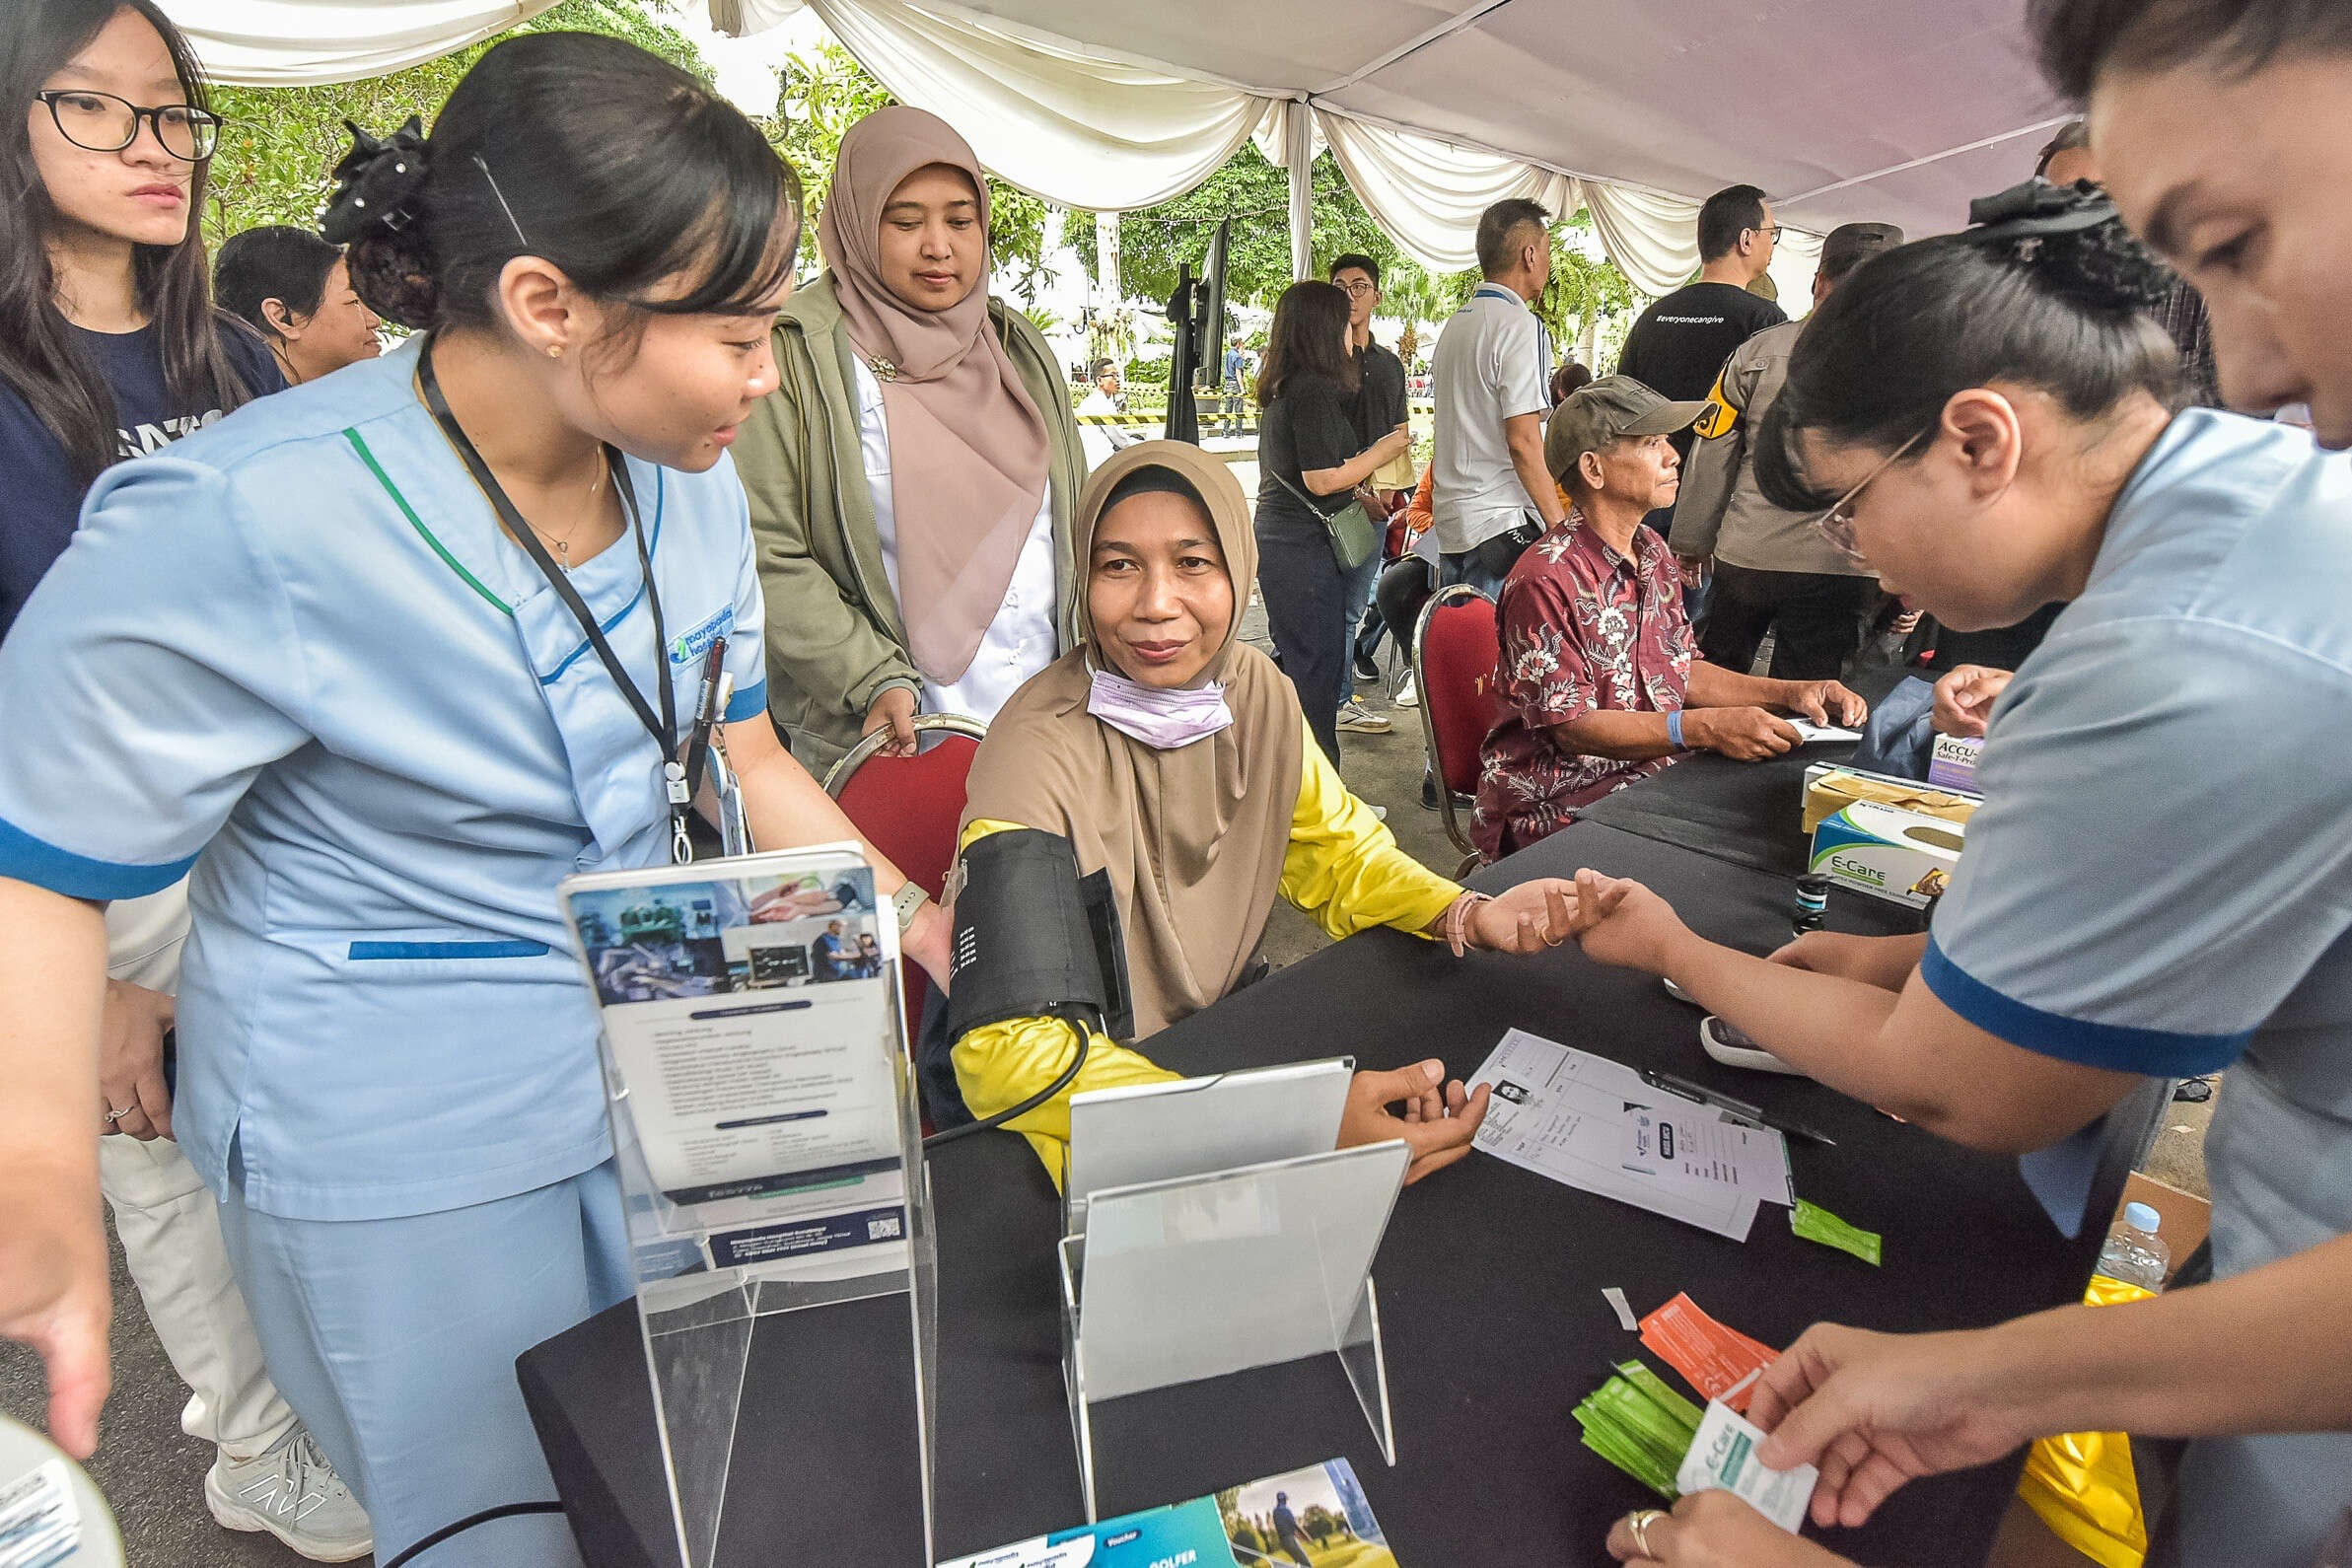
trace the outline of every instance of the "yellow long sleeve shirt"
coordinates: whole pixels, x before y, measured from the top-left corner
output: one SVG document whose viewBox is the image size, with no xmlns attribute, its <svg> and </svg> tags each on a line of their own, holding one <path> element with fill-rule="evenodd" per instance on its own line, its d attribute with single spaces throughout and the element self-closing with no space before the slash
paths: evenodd
<svg viewBox="0 0 2352 1568">
<path fill-rule="evenodd" d="M 1381 925 L 1422 936 L 1462 891 L 1401 852 L 1388 828 L 1347 789 L 1310 733 L 1304 750 L 1302 777 L 1279 885 L 1280 895 L 1312 916 L 1334 940 Z M 954 1046 L 953 1061 L 966 1106 L 980 1118 L 1017 1105 L 1052 1081 L 1066 1068 L 1076 1044 L 1071 1027 L 1056 1018 L 1034 1017 L 1011 1020 L 972 1031 Z M 1176 1079 L 1136 1050 L 1097 1033 L 1077 1079 L 1057 1097 L 1007 1124 L 1028 1139 L 1059 1186 L 1066 1167 L 1070 1096 L 1081 1092 Z M 959 850 L 987 835 L 1030 824 L 975 819 L 962 832 Z"/>
</svg>

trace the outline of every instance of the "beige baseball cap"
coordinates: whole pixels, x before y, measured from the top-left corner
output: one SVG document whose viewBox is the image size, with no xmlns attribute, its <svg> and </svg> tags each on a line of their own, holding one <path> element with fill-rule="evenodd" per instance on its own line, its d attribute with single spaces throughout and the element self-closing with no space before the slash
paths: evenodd
<svg viewBox="0 0 2352 1568">
<path fill-rule="evenodd" d="M 1557 480 L 1575 467 L 1584 453 L 1603 449 L 1622 439 L 1675 433 L 1690 426 L 1708 410 L 1707 401 L 1671 401 L 1633 378 L 1619 375 L 1597 380 L 1566 398 L 1550 416 L 1544 447 L 1547 471 Z"/>
</svg>

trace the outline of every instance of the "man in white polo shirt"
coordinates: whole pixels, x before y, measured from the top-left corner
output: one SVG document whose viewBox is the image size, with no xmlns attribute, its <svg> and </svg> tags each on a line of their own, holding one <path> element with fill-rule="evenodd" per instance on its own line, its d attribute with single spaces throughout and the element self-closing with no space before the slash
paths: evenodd
<svg viewBox="0 0 2352 1568">
<path fill-rule="evenodd" d="M 1483 212 L 1475 236 L 1483 282 L 1443 329 L 1433 357 L 1435 415 L 1434 532 L 1441 557 L 1440 586 L 1466 582 L 1495 598 L 1522 550 L 1566 514 L 1544 464 L 1542 424 L 1547 413 L 1552 352 L 1548 332 L 1529 308 L 1550 276 L 1549 213 L 1533 200 L 1512 197 Z"/>
</svg>

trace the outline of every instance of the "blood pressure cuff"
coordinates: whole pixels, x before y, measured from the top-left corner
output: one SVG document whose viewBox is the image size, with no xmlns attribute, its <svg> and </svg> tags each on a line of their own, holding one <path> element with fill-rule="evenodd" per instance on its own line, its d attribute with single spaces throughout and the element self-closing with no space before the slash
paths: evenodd
<svg viewBox="0 0 2352 1568">
<path fill-rule="evenodd" d="M 1106 871 L 1080 877 L 1073 846 L 1064 836 L 1027 828 L 993 833 L 974 841 L 962 853 L 953 907 L 953 941 L 948 1017 L 950 1037 L 959 1040 L 970 1031 L 1013 1019 L 1048 1016 L 1083 1022 L 1114 1039 L 1131 1037 L 1134 1025 L 1116 898 Z"/>
</svg>

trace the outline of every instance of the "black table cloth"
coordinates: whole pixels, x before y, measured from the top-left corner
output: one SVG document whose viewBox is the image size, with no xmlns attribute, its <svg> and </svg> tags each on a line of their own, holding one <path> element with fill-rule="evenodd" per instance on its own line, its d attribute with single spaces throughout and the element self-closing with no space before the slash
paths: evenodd
<svg viewBox="0 0 2352 1568">
<path fill-rule="evenodd" d="M 1846 762 L 1856 748 L 1853 743 L 1820 742 L 1760 762 L 1740 762 L 1714 752 L 1690 752 L 1664 770 L 1580 810 L 1579 819 L 1782 876 L 1794 877 L 1807 871 L 1811 840 L 1801 830 L 1805 772 L 1815 764 Z M 1856 677 L 1855 689 L 1875 706 L 1911 671 L 1874 670 Z M 1842 892 L 1841 899 L 1868 895 Z"/>
<path fill-rule="evenodd" d="M 1642 1353 L 1599 1294 L 1614 1284 L 1645 1314 L 1681 1290 L 1726 1323 L 1779 1346 L 1823 1318 L 1891 1331 L 1980 1325 L 2079 1297 L 2101 1235 L 2062 1241 L 2006 1159 L 1965 1152 L 1808 1082 L 1718 1067 L 1697 1046 L 1697 1011 L 1671 1000 L 1653 977 L 1594 966 L 1571 948 L 1535 959 L 1453 957 L 1441 946 L 1382 930 L 1338 944 L 1153 1038 L 1152 1055 L 1188 1073 L 1342 1053 L 1375 1068 L 1440 1055 L 1457 1074 L 1473 1070 L 1508 1027 L 1712 1084 L 1822 1128 L 1838 1146 L 1790 1145 L 1797 1192 L 1886 1239 L 1883 1268 L 1794 1238 L 1782 1207 L 1766 1204 L 1744 1244 L 1566 1187 L 1478 1153 L 1402 1195 L 1376 1267 L 1399 1460 L 1385 1466 L 1335 1359 L 1319 1358 L 1097 1406 L 1098 1469 L 1105 1518 L 1347 1454 L 1406 1568 L 1562 1568 L 1603 1564 L 1608 1521 L 1657 1500 L 1580 1445 L 1570 1410 L 1625 1356 Z M 1053 1246 L 1059 1205 L 1041 1168 L 1018 1138 L 992 1133 L 947 1147 L 930 1162 L 940 1225 L 937 1545 L 946 1557 L 1077 1525 L 1084 1517 L 1062 1390 Z M 877 1542 L 904 1522 L 835 1514 L 833 1478 L 905 1388 L 905 1314 L 873 1304 L 762 1320 L 755 1338 L 719 1563 L 908 1564 Z M 520 1378 L 589 1562 L 599 1568 L 675 1562 L 633 1305 L 624 1304 L 522 1356 Z M 1776 877 L 1592 823 L 1579 823 L 1482 875 L 1487 888 L 1587 865 L 1648 881 L 1703 934 L 1764 952 L 1789 933 L 1790 889 Z M 1906 1486 L 1865 1530 L 1821 1535 L 1858 1561 L 1914 1568 L 1982 1562 L 2016 1475 L 2016 1461 Z M 1886 934 L 1908 925 L 1907 911 L 1851 899 L 1832 908 L 1831 927 Z M 788 1390 L 825 1421 L 781 1434 L 763 1416 Z"/>
</svg>

